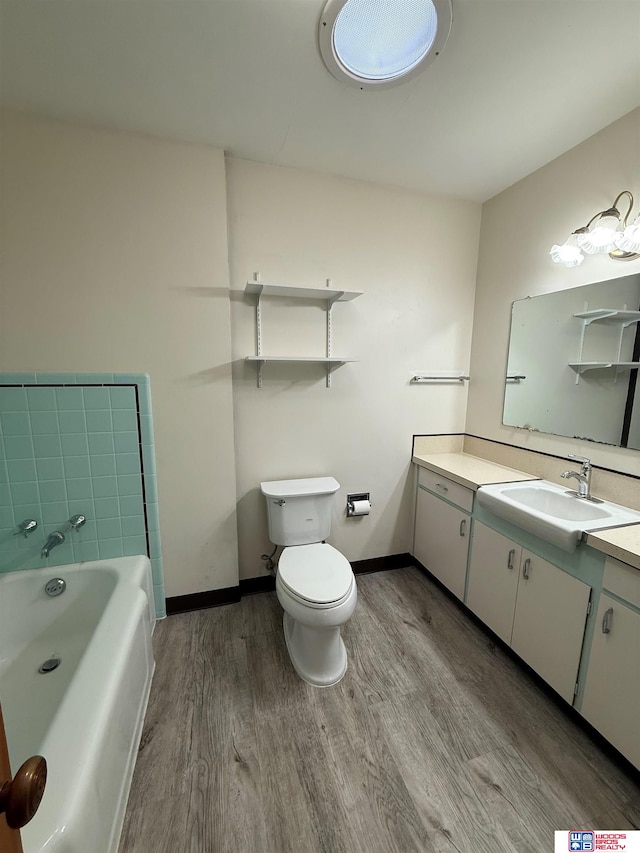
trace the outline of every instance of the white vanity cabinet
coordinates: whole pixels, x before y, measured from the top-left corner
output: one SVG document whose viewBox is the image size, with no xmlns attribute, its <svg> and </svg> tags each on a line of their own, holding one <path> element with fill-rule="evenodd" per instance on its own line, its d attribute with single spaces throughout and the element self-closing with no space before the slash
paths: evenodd
<svg viewBox="0 0 640 853">
<path fill-rule="evenodd" d="M 581 713 L 594 727 L 636 766 L 640 768 L 640 621 L 640 571 L 613 559 L 607 559 L 603 587 L 596 619 L 595 631 L 590 654 Z"/>
<path fill-rule="evenodd" d="M 573 702 L 588 610 L 591 587 L 536 555 L 523 549 L 521 557 L 521 566 L 511 642 L 512 649 L 526 662 L 555 690 L 569 703 Z"/>
<path fill-rule="evenodd" d="M 460 484 L 420 467 L 416 510 L 413 554 L 424 566 L 461 600 L 464 596 L 470 526 L 471 522 L 470 515 L 473 503 L 473 492 Z"/>
<path fill-rule="evenodd" d="M 480 522 L 475 521 L 470 565 L 466 605 L 569 703 L 573 701 L 591 590 L 589 586 Z"/>
<path fill-rule="evenodd" d="M 508 538 L 479 522 L 475 522 L 474 526 L 466 604 L 500 639 L 510 646 L 518 583 L 522 549 Z"/>
</svg>

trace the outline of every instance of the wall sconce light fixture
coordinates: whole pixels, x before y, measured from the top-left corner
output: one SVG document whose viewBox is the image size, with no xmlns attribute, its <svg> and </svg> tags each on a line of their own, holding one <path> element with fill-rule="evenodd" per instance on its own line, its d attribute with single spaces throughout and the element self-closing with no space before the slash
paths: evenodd
<svg viewBox="0 0 640 853">
<path fill-rule="evenodd" d="M 579 266 L 584 259 L 584 254 L 608 253 L 611 258 L 617 260 L 631 260 L 640 257 L 640 212 L 630 226 L 628 220 L 634 204 L 633 196 L 630 191 L 625 190 L 618 194 L 611 208 L 596 213 L 586 225 L 575 230 L 562 245 L 554 245 L 549 252 L 554 263 L 562 263 L 569 268 Z M 628 208 L 623 219 L 617 206 L 622 196 L 627 196 Z"/>
</svg>

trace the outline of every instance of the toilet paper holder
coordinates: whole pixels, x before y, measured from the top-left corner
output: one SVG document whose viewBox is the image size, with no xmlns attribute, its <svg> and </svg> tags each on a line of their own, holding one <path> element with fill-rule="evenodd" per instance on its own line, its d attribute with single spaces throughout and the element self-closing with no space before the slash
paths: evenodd
<svg viewBox="0 0 640 853">
<path fill-rule="evenodd" d="M 355 517 L 367 515 L 369 514 L 371 508 L 370 493 L 354 493 L 347 495 L 347 500 L 346 513 L 347 517 Z"/>
</svg>

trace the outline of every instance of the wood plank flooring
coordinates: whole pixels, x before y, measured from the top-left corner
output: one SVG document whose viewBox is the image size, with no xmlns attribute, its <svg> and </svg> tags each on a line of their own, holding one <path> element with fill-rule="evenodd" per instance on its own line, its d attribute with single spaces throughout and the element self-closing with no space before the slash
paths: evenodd
<svg viewBox="0 0 640 853">
<path fill-rule="evenodd" d="M 158 624 L 154 642 L 157 666 L 119 853 L 379 853 L 527 853 L 553 849 L 553 829 L 640 829 L 640 786 L 590 739 L 503 650 L 499 648 L 434 584 L 414 567 L 358 576 L 359 602 L 354 616 L 343 631 L 350 667 L 341 684 L 324 690 L 307 686 L 293 672 L 283 641 L 280 606 L 273 592 L 247 597 L 237 604 L 173 616 Z"/>
</svg>

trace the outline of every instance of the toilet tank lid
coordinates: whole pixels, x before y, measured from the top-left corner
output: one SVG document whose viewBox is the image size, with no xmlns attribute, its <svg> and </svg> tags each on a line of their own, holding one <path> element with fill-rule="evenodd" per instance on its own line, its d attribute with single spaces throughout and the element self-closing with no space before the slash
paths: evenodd
<svg viewBox="0 0 640 853">
<path fill-rule="evenodd" d="M 340 484 L 332 477 L 318 477 L 316 478 L 308 478 L 263 482 L 260 484 L 262 493 L 266 496 L 276 498 L 299 497 L 311 495 L 333 494 L 340 488 Z"/>
</svg>

